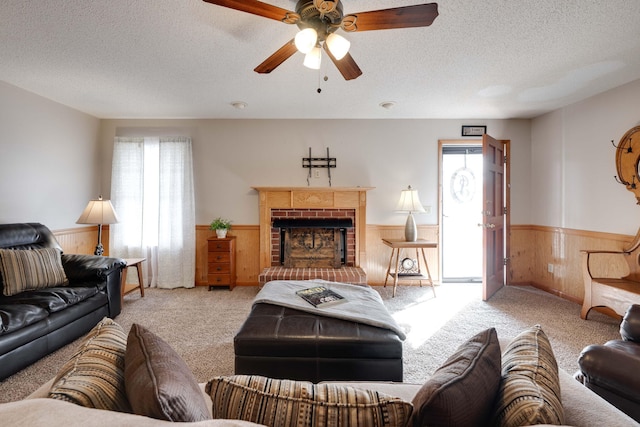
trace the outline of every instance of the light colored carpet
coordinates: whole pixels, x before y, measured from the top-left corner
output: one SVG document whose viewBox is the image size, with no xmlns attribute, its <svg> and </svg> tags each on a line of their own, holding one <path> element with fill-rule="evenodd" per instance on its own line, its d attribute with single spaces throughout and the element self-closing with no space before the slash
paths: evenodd
<svg viewBox="0 0 640 427">
<path fill-rule="evenodd" d="M 391 295 L 391 287 L 374 287 L 381 295 L 388 309 L 408 332 L 404 347 L 404 382 L 421 383 L 467 339 L 486 328 L 495 327 L 500 338 L 511 338 L 528 326 L 540 324 L 550 338 L 560 367 L 572 374 L 577 368 L 577 356 L 586 345 L 618 338 L 618 320 L 593 312 L 587 322 L 579 318 L 580 306 L 531 287 L 510 287 L 502 289 L 489 302 L 482 302 L 480 284 L 444 284 L 436 287 L 437 299 L 428 287 L 400 286 L 394 299 Z M 206 287 L 170 290 L 146 289 L 144 299 L 137 293 L 126 295 L 123 312 L 115 320 L 128 332 L 133 323 L 139 323 L 157 334 L 173 346 L 192 370 L 198 381 L 205 382 L 214 375 L 233 375 L 233 337 L 250 311 L 251 301 L 258 291 L 258 287 L 236 287 L 233 291 L 223 288 L 208 291 Z M 19 400 L 32 392 L 55 375 L 79 344 L 77 340 L 0 383 L 0 402 Z"/>
</svg>

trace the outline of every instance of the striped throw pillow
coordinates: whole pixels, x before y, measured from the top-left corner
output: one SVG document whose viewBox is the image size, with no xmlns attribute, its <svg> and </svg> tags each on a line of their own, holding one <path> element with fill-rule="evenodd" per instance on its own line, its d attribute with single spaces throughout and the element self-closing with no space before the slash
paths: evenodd
<svg viewBox="0 0 640 427">
<path fill-rule="evenodd" d="M 564 412 L 561 400 L 561 395 L 557 363 L 550 342 L 540 325 L 535 325 L 519 334 L 508 346 L 502 356 L 502 380 L 495 413 L 494 426 L 525 426 L 537 424 L 545 424 L 560 425 L 564 424 Z"/>
<path fill-rule="evenodd" d="M 55 248 L 44 248 L 42 249 L 16 250 L 6 249 L 0 249 L 0 271 L 3 281 L 3 294 L 6 296 L 14 295 L 27 290 L 33 290 L 63 285 L 68 281 L 61 262 L 61 253 L 59 249 Z"/>
<path fill-rule="evenodd" d="M 77 351 L 56 375 L 49 393 L 49 398 L 71 402 L 84 407 L 125 412 L 132 412 L 126 395 L 124 379 L 124 362 L 127 340 L 127 336 L 119 324 L 106 317 L 92 329 L 82 341 Z"/>
<path fill-rule="evenodd" d="M 370 427 L 389 426 L 405 426 L 412 412 L 412 404 L 408 402 L 373 391 L 332 384 L 318 384 L 302 381 L 272 379 L 260 376 L 237 375 L 226 377 L 215 377 L 207 383 L 206 390 L 213 402 L 213 418 L 235 419 L 254 422 L 259 424 L 298 427 L 311 426 L 366 426 Z"/>
</svg>

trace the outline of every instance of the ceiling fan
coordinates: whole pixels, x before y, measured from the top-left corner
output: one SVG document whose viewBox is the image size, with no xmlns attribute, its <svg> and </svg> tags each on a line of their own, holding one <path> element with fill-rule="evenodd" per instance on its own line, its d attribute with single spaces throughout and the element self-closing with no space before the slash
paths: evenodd
<svg viewBox="0 0 640 427">
<path fill-rule="evenodd" d="M 300 29 L 295 38 L 289 41 L 253 70 L 259 73 L 270 73 L 298 50 L 305 54 L 304 66 L 319 70 L 321 59 L 321 48 L 324 50 L 346 80 L 356 79 L 362 72 L 348 51 L 351 43 L 335 32 L 339 29 L 349 32 L 429 26 L 438 15 L 438 3 L 432 3 L 363 12 L 344 15 L 341 0 L 298 0 L 295 12 L 255 0 L 202 0 L 209 3 L 276 20 L 289 24 L 296 24 Z"/>
</svg>

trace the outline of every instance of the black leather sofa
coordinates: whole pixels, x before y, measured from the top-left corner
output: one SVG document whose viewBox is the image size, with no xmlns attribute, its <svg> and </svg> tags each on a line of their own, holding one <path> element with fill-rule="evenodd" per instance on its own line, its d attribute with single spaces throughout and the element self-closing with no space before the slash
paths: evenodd
<svg viewBox="0 0 640 427">
<path fill-rule="evenodd" d="M 2 278 L 0 274 L 0 380 L 5 378 L 85 334 L 105 317 L 115 318 L 121 311 L 121 273 L 126 264 L 122 259 L 90 255 L 75 255 L 63 253 L 61 257 L 63 268 L 68 279 L 68 285 L 22 292 L 11 296 L 4 296 Z M 0 249 L 28 250 L 42 248 L 61 248 L 52 232 L 44 225 L 37 223 L 19 223 L 17 224 L 0 224 Z"/>
<path fill-rule="evenodd" d="M 584 385 L 640 423 L 640 305 L 634 304 L 627 309 L 620 326 L 621 340 L 611 340 L 602 345 L 591 345 L 584 348 L 578 359 L 580 369 L 576 376 Z"/>
</svg>

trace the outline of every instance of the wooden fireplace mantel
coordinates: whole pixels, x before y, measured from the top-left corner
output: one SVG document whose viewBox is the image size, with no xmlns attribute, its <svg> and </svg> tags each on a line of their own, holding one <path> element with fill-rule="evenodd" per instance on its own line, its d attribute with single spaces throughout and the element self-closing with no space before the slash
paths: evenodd
<svg viewBox="0 0 640 427">
<path fill-rule="evenodd" d="M 259 192 L 260 214 L 260 268 L 263 269 L 271 266 L 271 209 L 355 209 L 356 246 L 356 266 L 364 265 L 366 260 L 366 192 L 375 187 L 252 187 Z"/>
</svg>

